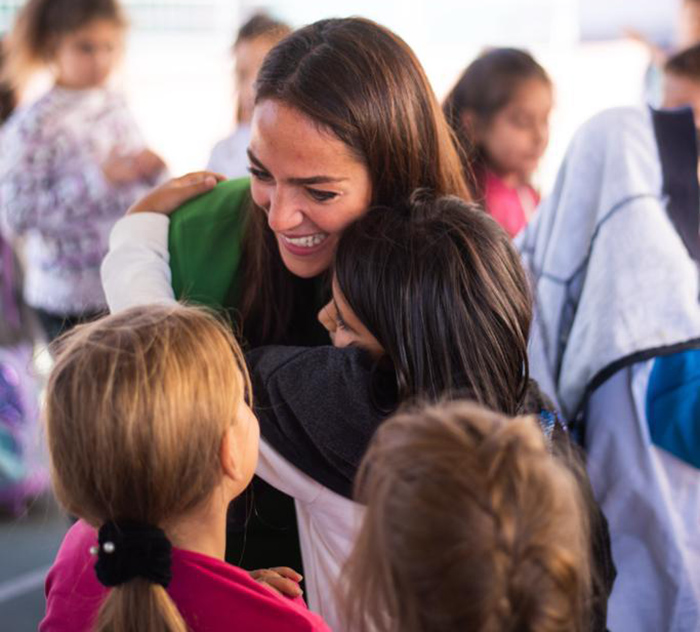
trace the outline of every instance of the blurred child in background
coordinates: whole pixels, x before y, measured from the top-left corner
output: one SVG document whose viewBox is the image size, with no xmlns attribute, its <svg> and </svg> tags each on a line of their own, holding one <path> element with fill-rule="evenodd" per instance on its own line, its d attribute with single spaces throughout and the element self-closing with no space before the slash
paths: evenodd
<svg viewBox="0 0 700 632">
<path fill-rule="evenodd" d="M 26 502 L 47 488 L 48 478 L 39 446 L 39 385 L 32 369 L 32 362 L 36 329 L 32 315 L 22 297 L 22 275 L 19 262 L 10 243 L 0 235 L 0 508 L 19 515 L 24 509 Z M 16 94 L 11 86 L 0 79 L 0 127 L 13 112 L 16 104 Z M 2 44 L 0 40 L 0 75 L 4 62 Z"/>
<path fill-rule="evenodd" d="M 26 262 L 25 299 L 36 310 L 50 339 L 63 329 L 106 310 L 98 268 L 107 249 L 108 234 L 112 226 L 134 200 L 145 193 L 160 178 L 165 166 L 160 157 L 148 149 L 122 96 L 107 89 L 107 82 L 122 53 L 126 21 L 116 0 L 30 0 L 20 12 L 8 42 L 6 77 L 15 89 L 24 86 L 36 70 L 50 69 L 55 82 L 51 90 L 31 106 L 17 110 L 4 126 L 0 138 L 0 217 L 7 236 L 26 235 Z"/>
<path fill-rule="evenodd" d="M 377 431 L 360 468 L 357 489 L 360 499 L 367 504 L 363 526 L 345 571 L 348 630 L 382 632 L 411 632 L 468 630 L 496 632 L 534 630 L 541 632 L 586 632 L 591 629 L 588 608 L 591 580 L 588 552 L 588 515 L 574 474 L 547 452 L 544 437 L 533 417 L 510 418 L 464 401 L 402 412 L 383 424 Z"/>
<path fill-rule="evenodd" d="M 240 29 L 232 49 L 235 59 L 234 75 L 237 99 L 235 123 L 236 127 L 232 133 L 214 146 L 206 168 L 231 178 L 247 177 L 249 161 L 246 153 L 250 139 L 250 126 L 255 95 L 254 85 L 258 72 L 267 53 L 282 39 L 291 32 L 291 28 L 285 23 L 275 20 L 263 13 L 258 13 L 248 20 Z"/>
<path fill-rule="evenodd" d="M 670 108 L 688 106 L 693 109 L 696 122 L 696 127 L 700 127 L 700 44 L 697 44 L 670 57 L 666 62 L 664 66 L 663 97 L 663 107 Z"/>
<path fill-rule="evenodd" d="M 524 227 L 534 212 L 540 197 L 531 184 L 531 179 L 547 147 L 549 139 L 549 118 L 553 104 L 553 86 L 545 70 L 527 52 L 508 48 L 489 50 L 471 64 L 465 71 L 443 104 L 444 112 L 461 146 L 466 177 L 470 179 L 472 171 L 478 199 L 482 200 L 486 208 L 512 237 Z"/>
</svg>

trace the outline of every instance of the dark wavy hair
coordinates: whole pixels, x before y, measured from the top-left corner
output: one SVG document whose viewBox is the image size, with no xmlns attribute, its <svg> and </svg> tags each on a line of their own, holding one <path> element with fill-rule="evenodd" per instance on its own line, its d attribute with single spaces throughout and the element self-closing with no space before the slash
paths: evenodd
<svg viewBox="0 0 700 632">
<path fill-rule="evenodd" d="M 344 231 L 337 248 L 334 270 L 336 282 L 350 308 L 382 346 L 396 378 L 399 402 L 418 398 L 434 401 L 453 395 L 472 399 L 497 411 L 515 415 L 523 401 L 528 385 L 527 343 L 532 316 L 532 306 L 527 277 L 509 237 L 497 223 L 481 209 L 453 196 L 435 197 L 424 191 L 417 191 L 409 203 L 398 209 L 376 208 Z"/>
<path fill-rule="evenodd" d="M 293 108 L 342 141 L 367 168 L 372 186 L 372 205 L 391 207 L 405 203 L 416 188 L 425 187 L 439 195 L 452 194 L 467 200 L 472 198 L 464 179 L 456 144 L 420 62 L 407 44 L 390 30 L 372 21 L 360 18 L 322 20 L 293 32 L 268 53 L 256 81 L 256 102 L 271 99 Z M 244 247 L 246 274 L 241 308 L 249 340 L 274 341 L 282 337 L 290 322 L 294 276 L 283 266 L 273 232 L 268 229 L 264 213 L 258 209 L 250 209 Z"/>
</svg>

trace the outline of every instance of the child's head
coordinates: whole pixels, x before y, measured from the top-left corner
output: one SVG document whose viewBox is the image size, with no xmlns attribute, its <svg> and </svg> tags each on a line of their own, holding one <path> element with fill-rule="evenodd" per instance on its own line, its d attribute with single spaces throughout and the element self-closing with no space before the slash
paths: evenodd
<svg viewBox="0 0 700 632">
<path fill-rule="evenodd" d="M 549 118 L 553 103 L 552 83 L 545 70 L 527 52 L 515 49 L 503 48 L 488 51 L 468 66 L 443 104 L 445 114 L 461 145 L 466 158 L 503 176 L 515 176 L 527 180 L 535 170 L 548 144 L 549 136 Z"/>
<path fill-rule="evenodd" d="M 345 603 L 350 629 L 361 630 L 416 632 L 452 630 L 566 632 L 583 631 L 590 582 L 587 516 L 575 477 L 546 451 L 543 435 L 534 417 L 510 419 L 465 402 L 461 402 L 400 413 L 380 426 L 362 463 L 357 480 L 357 498 L 367 505 L 363 525 L 347 566 Z"/>
<path fill-rule="evenodd" d="M 251 480 L 257 460 L 258 424 L 246 403 L 248 380 L 240 350 L 227 327 L 205 311 L 178 306 L 151 306 L 132 309 L 76 329 L 59 343 L 57 362 L 49 380 L 46 404 L 48 440 L 56 495 L 68 512 L 96 526 L 131 523 L 161 528 L 170 536 L 169 529 L 179 519 L 218 503 L 228 504 Z M 125 629 L 116 624 L 128 605 L 139 618 L 149 608 L 158 613 L 175 611 L 161 586 L 151 583 L 149 591 L 138 577 L 112 591 L 101 612 L 102 622 L 113 621 L 113 629 Z M 142 621 L 138 629 L 163 629 Z"/>
<path fill-rule="evenodd" d="M 33 71 L 42 67 L 52 67 L 57 83 L 71 89 L 83 89 L 101 86 L 106 82 L 120 56 L 126 21 L 117 0 L 29 0 L 20 12 L 10 37 L 8 75 L 14 85 L 21 87 L 27 80 Z"/>
<path fill-rule="evenodd" d="M 291 32 L 291 28 L 283 22 L 274 19 L 263 13 L 257 13 L 241 27 L 232 48 L 235 56 L 235 64 L 234 71 L 238 100 L 237 119 L 239 123 L 250 123 L 255 97 L 254 84 L 259 70 L 266 55 L 277 43 Z"/>
<path fill-rule="evenodd" d="M 663 107 L 674 107 L 689 106 L 693 108 L 696 124 L 700 129 L 700 44 L 695 45 L 672 56 L 666 63 L 664 69 L 664 84 Z"/>
<path fill-rule="evenodd" d="M 479 209 L 453 196 L 436 197 L 418 190 L 405 209 L 375 208 L 343 232 L 336 252 L 333 286 L 334 301 L 319 314 L 337 346 L 359 345 L 388 360 L 396 376 L 400 400 L 422 397 L 432 400 L 457 393 L 504 412 L 515 413 L 527 385 L 527 342 L 532 313 L 528 283 L 518 255 L 507 235 L 493 219 Z"/>
</svg>

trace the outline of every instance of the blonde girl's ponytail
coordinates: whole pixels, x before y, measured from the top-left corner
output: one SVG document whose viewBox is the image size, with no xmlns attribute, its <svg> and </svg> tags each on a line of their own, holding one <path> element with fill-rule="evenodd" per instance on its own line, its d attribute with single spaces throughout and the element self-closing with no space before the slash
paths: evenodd
<svg viewBox="0 0 700 632">
<path fill-rule="evenodd" d="M 221 481 L 220 446 L 226 430 L 236 421 L 240 403 L 250 389 L 242 354 L 227 325 L 201 309 L 178 306 L 149 306 L 135 308 L 75 329 L 56 344 L 56 363 L 48 384 L 46 402 L 47 434 L 55 492 L 65 510 L 99 528 L 99 542 L 94 551 L 98 581 L 111 589 L 97 617 L 94 629 L 100 632 L 185 632 L 188 627 L 166 590 L 171 578 L 171 545 L 162 527 L 202 505 Z"/>
</svg>

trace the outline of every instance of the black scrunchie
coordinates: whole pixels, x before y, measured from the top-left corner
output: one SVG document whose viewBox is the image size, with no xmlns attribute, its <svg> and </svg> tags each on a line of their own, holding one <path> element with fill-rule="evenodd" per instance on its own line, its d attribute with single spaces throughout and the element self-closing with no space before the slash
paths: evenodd
<svg viewBox="0 0 700 632">
<path fill-rule="evenodd" d="M 161 528 L 134 522 L 122 521 L 105 523 L 99 530 L 98 560 L 94 567 L 98 579 L 105 587 L 114 587 L 139 577 L 164 587 L 168 586 L 171 580 L 172 545 Z"/>
</svg>

